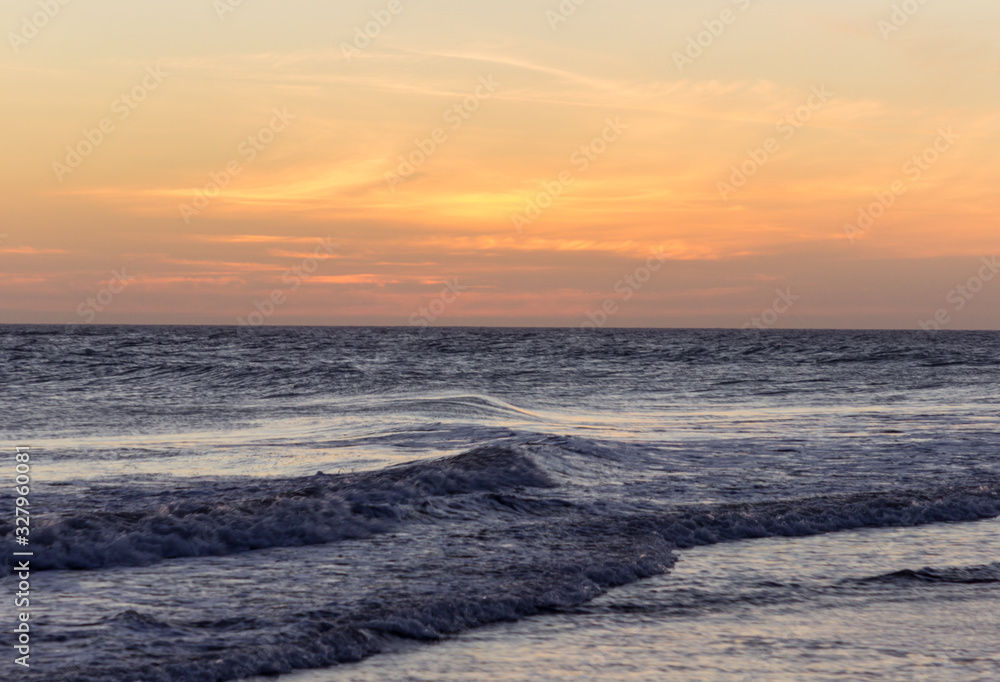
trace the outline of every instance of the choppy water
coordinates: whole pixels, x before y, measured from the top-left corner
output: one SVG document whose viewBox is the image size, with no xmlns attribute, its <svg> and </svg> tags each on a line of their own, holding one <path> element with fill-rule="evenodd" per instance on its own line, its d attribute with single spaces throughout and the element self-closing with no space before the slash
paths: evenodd
<svg viewBox="0 0 1000 682">
<path fill-rule="evenodd" d="M 1000 675 L 998 613 L 1000 482 L 1000 333 L 278 328 L 240 334 L 231 327 L 0 327 L 5 443 L 32 446 L 32 586 L 37 596 L 31 670 L 49 680 L 225 680 L 314 668 L 290 677 L 303 680 L 742 679 L 821 679 L 872 675 L 898 679 L 994 679 Z M 15 549 L 11 516 L 0 519 L 4 558 Z M 11 509 L 12 489 L 4 487 L 0 506 Z M 0 617 L 14 622 L 9 598 Z"/>
</svg>

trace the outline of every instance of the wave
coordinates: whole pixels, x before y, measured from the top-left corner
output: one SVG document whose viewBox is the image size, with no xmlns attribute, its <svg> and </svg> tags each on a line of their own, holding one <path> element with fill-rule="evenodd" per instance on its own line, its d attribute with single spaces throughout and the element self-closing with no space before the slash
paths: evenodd
<svg viewBox="0 0 1000 682">
<path fill-rule="evenodd" d="M 866 583 L 888 583 L 900 585 L 907 585 L 915 583 L 954 584 L 964 584 L 995 583 L 1000 582 L 1000 561 L 985 565 L 958 567 L 926 567 L 914 570 L 906 569 L 880 575 L 859 579 L 853 582 Z"/>
<path fill-rule="evenodd" d="M 176 492 L 181 499 L 152 509 L 140 507 L 141 502 L 82 513 L 69 513 L 43 522 L 32 530 L 31 543 L 37 550 L 32 566 L 37 569 L 95 569 L 113 566 L 139 566 L 173 558 L 217 556 L 274 547 L 312 545 L 368 536 L 390 530 L 409 518 L 437 519 L 472 515 L 487 510 L 512 510 L 531 513 L 538 507 L 557 503 L 505 494 L 524 488 L 545 488 L 557 485 L 527 454 L 504 447 L 488 445 L 451 457 L 386 468 L 378 472 L 344 475 L 317 474 L 306 479 L 238 486 L 223 484 L 216 488 Z M 0 548 L 7 555 L 16 550 L 13 524 L 0 524 L 4 536 Z"/>
<path fill-rule="evenodd" d="M 432 552 L 434 560 L 407 551 L 437 536 L 454 543 L 455 531 L 426 535 L 408 545 L 400 539 L 386 548 L 398 579 L 388 588 L 378 582 L 335 583 L 335 589 L 316 592 L 315 606 L 291 608 L 276 622 L 255 622 L 256 611 L 239 620 L 222 613 L 210 620 L 187 621 L 129 610 L 101 620 L 109 636 L 122 651 L 140 650 L 153 632 L 176 647 L 160 665 L 109 657 L 83 671 L 59 672 L 46 677 L 56 682 L 94 682 L 113 679 L 129 682 L 205 682 L 276 674 L 357 661 L 393 647 L 400 640 L 433 641 L 477 627 L 553 611 L 570 610 L 617 586 L 670 571 L 677 560 L 676 547 L 772 534 L 802 535 L 861 526 L 928 522 L 932 519 L 974 516 L 985 510 L 983 499 L 997 500 L 997 492 L 968 488 L 921 492 L 922 501 L 905 505 L 916 510 L 901 516 L 904 494 L 803 499 L 753 505 L 730 505 L 658 515 L 580 513 L 579 508 L 505 523 L 486 524 L 474 532 L 465 530 L 450 552 Z M 699 592 L 681 594 L 665 608 L 678 612 L 786 602 L 809 597 L 788 585 L 772 584 L 748 593 L 717 595 Z M 876 579 L 894 581 L 911 579 L 968 582 L 998 579 L 998 565 L 982 567 L 901 571 Z M 295 571 L 298 579 L 309 580 L 309 575 L 301 562 Z M 495 451 L 491 455 L 505 460 L 511 454 Z M 378 565 L 380 555 L 364 555 Z M 363 586 L 358 594 L 351 587 Z"/>
<path fill-rule="evenodd" d="M 905 527 L 937 523 L 971 521 L 1000 516 L 1000 482 L 942 486 L 934 488 L 821 496 L 765 502 L 757 502 L 710 506 L 695 506 L 676 514 L 659 517 L 652 521 L 660 533 L 677 547 L 682 548 L 753 538 L 806 536 L 860 528 Z"/>
<path fill-rule="evenodd" d="M 120 655 L 96 657 L 84 666 L 68 666 L 45 671 L 53 682 L 94 682 L 110 679 L 139 682 L 206 682 L 276 674 L 355 661 L 388 649 L 401 639 L 431 641 L 484 625 L 579 606 L 612 588 L 671 571 L 680 548 L 754 538 L 811 535 L 865 527 L 907 526 L 1000 517 L 1000 480 L 920 488 L 721 504 L 686 504 L 652 510 L 622 501 L 584 496 L 561 470 L 590 461 L 596 470 L 608 472 L 614 451 L 586 441 L 537 437 L 530 442 L 489 444 L 457 455 L 357 474 L 316 476 L 272 482 L 232 480 L 171 492 L 180 499 L 152 509 L 141 507 L 142 494 L 129 495 L 118 507 L 65 515 L 33 530 L 32 541 L 45 546 L 36 551 L 33 568 L 99 569 L 107 566 L 150 564 L 178 557 L 201 557 L 275 547 L 276 552 L 232 565 L 233 576 L 261 576 L 260 585 L 294 565 L 295 580 L 309 586 L 307 597 L 293 598 L 261 596 L 261 604 L 222 603 L 211 613 L 143 606 L 108 613 L 92 626 Z M 994 566 L 901 571 L 869 579 L 884 582 L 989 582 L 1000 578 L 1000 564 Z M 729 608 L 733 597 L 699 593 L 681 593 L 671 609 Z M 746 603 L 772 603 L 802 596 L 788 586 L 767 585 L 738 596 Z M 210 585 L 229 564 L 193 562 L 175 567 L 188 580 Z M 124 572 L 115 586 L 143 584 L 168 568 Z M 333 543 L 352 538 L 359 540 L 326 550 L 284 552 L 276 548 Z M 145 654 L 155 639 L 156 657 Z M 390 531 L 383 540 L 366 538 Z"/>
<path fill-rule="evenodd" d="M 930 488 L 802 497 L 741 503 L 669 505 L 669 498 L 651 501 L 664 506 L 650 513 L 648 501 L 583 495 L 598 474 L 586 479 L 580 476 L 588 463 L 594 472 L 606 472 L 616 450 L 578 439 L 542 437 L 529 442 L 485 445 L 454 456 L 391 467 L 375 472 L 339 475 L 323 474 L 274 482 L 223 482 L 200 488 L 166 491 L 172 500 L 152 507 L 144 493 L 119 491 L 117 501 L 90 511 L 75 510 L 43 521 L 32 530 L 31 542 L 38 550 L 33 566 L 37 569 L 98 569 L 111 566 L 139 566 L 176 558 L 218 556 L 268 548 L 314 545 L 366 537 L 396 529 L 408 522 L 485 521 L 502 514 L 544 518 L 570 525 L 578 515 L 606 524 L 628 523 L 679 548 L 737 540 L 779 536 L 803 536 L 866 527 L 911 526 L 933 523 L 967 521 L 1000 516 L 1000 481 L 949 485 Z M 16 551 L 12 524 L 0 522 L 0 552 Z M 670 497 L 671 489 L 642 488 L 643 494 Z"/>
<path fill-rule="evenodd" d="M 467 395 L 417 396 L 390 399 L 379 405 L 378 410 L 401 413 L 412 412 L 430 412 L 442 414 L 456 414 L 465 417 L 469 416 L 507 418 L 525 418 L 535 421 L 541 421 L 543 417 L 531 411 L 494 397 L 473 394 Z"/>
<path fill-rule="evenodd" d="M 492 532 L 474 559 L 428 577 L 420 559 L 396 555 L 398 562 L 413 561 L 403 586 L 388 593 L 367 585 L 359 595 L 345 589 L 316 595 L 321 608 L 287 609 L 279 622 L 254 622 L 254 612 L 245 619 L 224 618 L 206 621 L 169 620 L 130 609 L 101 620 L 120 655 L 104 657 L 83 669 L 56 672 L 45 677 L 55 682 L 102 682 L 111 679 L 127 682 L 209 682 L 275 674 L 356 661 L 384 650 L 400 639 L 434 641 L 472 628 L 576 606 L 590 600 L 611 588 L 671 570 L 676 558 L 663 539 L 623 527 L 612 533 L 583 532 L 589 542 L 567 544 L 563 535 L 529 524 L 501 537 Z M 129 659 L 130 653 L 148 648 L 151 633 L 172 649 L 155 664 L 140 658 L 140 665 Z"/>
</svg>

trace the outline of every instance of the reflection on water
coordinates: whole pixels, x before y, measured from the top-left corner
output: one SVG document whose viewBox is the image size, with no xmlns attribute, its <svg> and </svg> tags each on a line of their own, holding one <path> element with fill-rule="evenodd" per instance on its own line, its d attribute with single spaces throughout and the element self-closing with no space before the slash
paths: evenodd
<svg viewBox="0 0 1000 682">
<path fill-rule="evenodd" d="M 672 573 L 623 587 L 567 613 L 559 613 L 471 632 L 430 647 L 413 646 L 338 669 L 305 672 L 280 678 L 289 682 L 480 681 L 562 680 L 647 681 L 675 679 L 740 681 L 767 680 L 842 679 L 986 680 L 1000 677 L 1000 657 L 996 645 L 1000 624 L 1000 583 L 867 582 L 860 580 L 910 567 L 978 566 L 1000 561 L 1000 520 L 919 528 L 851 531 L 809 538 L 755 540 L 684 550 Z"/>
</svg>

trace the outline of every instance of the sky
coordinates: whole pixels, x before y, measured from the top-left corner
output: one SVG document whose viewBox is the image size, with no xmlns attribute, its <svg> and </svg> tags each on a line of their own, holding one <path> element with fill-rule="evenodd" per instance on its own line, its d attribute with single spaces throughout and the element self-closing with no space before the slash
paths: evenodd
<svg viewBox="0 0 1000 682">
<path fill-rule="evenodd" d="M 324 2 L 313 0 L 8 0 L 0 15 L 0 84 L 6 105 L 0 111 L 0 323 L 426 325 L 784 328 L 1000 329 L 1000 138 L 1000 5 L 993 0 L 481 0 L 379 0 Z"/>
</svg>

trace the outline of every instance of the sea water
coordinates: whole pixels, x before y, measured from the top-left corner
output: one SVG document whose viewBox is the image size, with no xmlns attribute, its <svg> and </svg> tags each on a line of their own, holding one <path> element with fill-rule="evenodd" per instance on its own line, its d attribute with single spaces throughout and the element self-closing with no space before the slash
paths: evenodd
<svg viewBox="0 0 1000 682">
<path fill-rule="evenodd" d="M 997 679 L 1000 675 L 1000 535 L 1000 407 L 1000 333 L 816 331 L 0 326 L 3 425 L 10 485 L 0 488 L 0 509 L 14 509 L 14 446 L 31 448 L 31 670 L 45 680 L 232 680 L 279 674 L 291 680 L 506 680 Z M 3 623 L 16 623 L 12 553 L 18 550 L 13 512 L 1 516 Z"/>
</svg>

